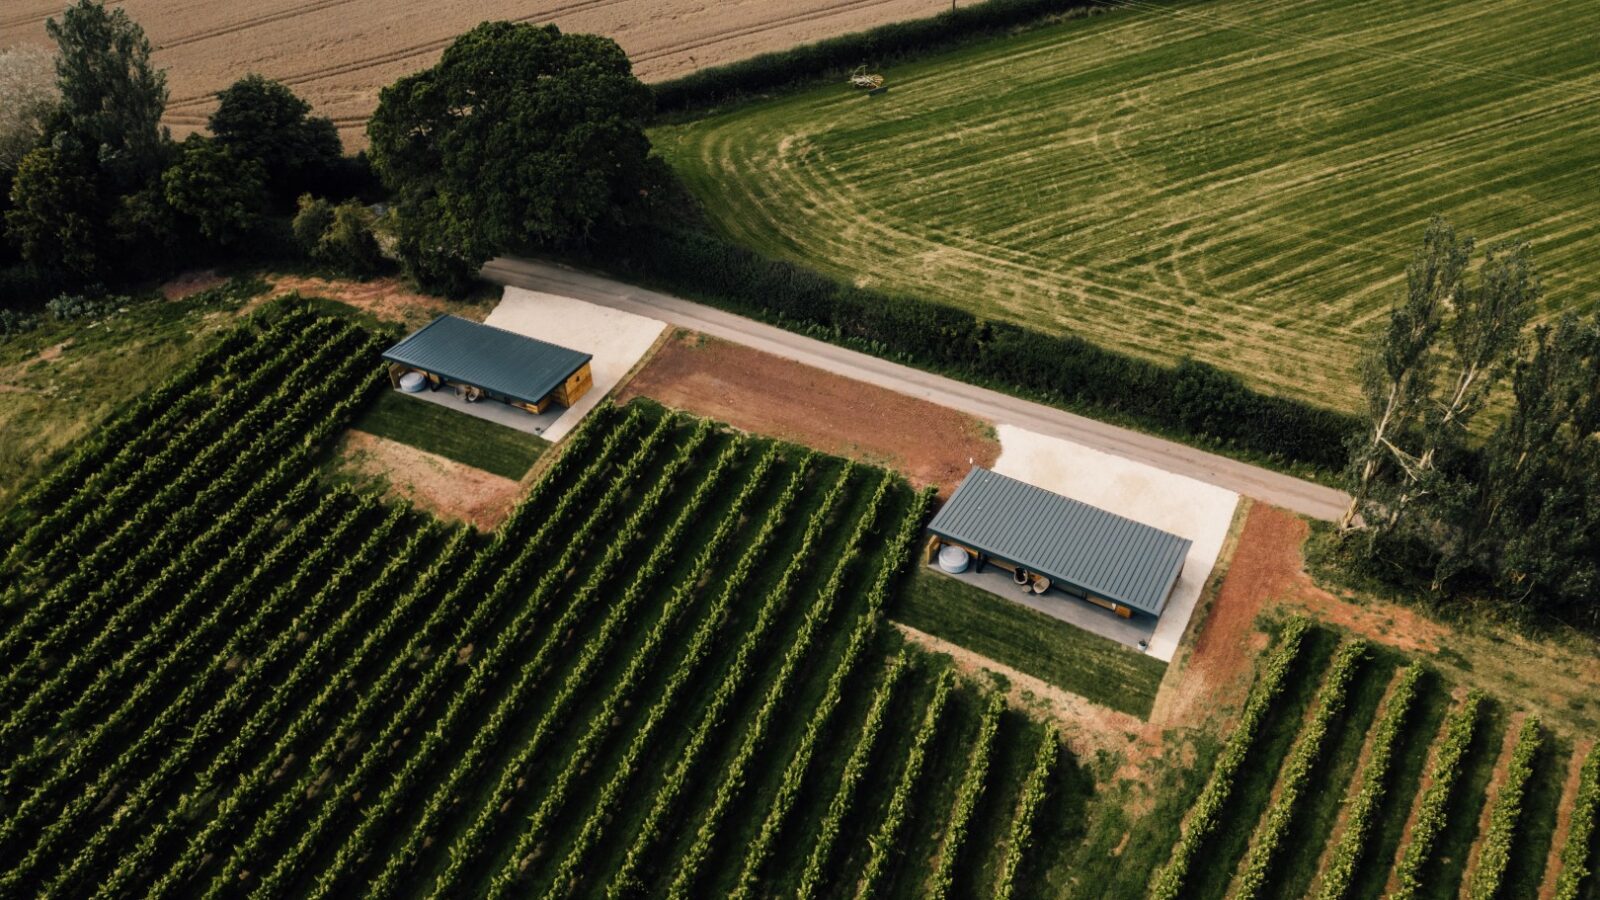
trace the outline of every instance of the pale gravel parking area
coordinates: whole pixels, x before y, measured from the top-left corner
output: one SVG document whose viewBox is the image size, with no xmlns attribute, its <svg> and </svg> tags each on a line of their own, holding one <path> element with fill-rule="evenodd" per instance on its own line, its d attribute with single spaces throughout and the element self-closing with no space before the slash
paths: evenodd
<svg viewBox="0 0 1600 900">
<path fill-rule="evenodd" d="M 997 472 L 1189 539 L 1192 543 L 1181 575 L 1149 639 L 1148 654 L 1170 662 L 1223 546 L 1240 496 L 1232 491 L 1068 441 L 1009 425 L 997 426 L 1002 451 L 994 468 Z M 1047 595 L 1027 605 L 1125 643 L 1128 624 L 1108 613 L 1093 620 L 1107 619 L 1103 629 L 1084 622 L 1079 610 L 1051 609 L 1058 606 L 1087 606 L 1069 598 Z M 1000 595 L 1019 600 L 1008 591 Z"/>
<path fill-rule="evenodd" d="M 486 324 L 590 354 L 593 388 L 571 408 L 557 413 L 543 427 L 542 436 L 551 441 L 559 441 L 579 423 L 585 415 L 597 405 L 646 354 L 667 327 L 663 321 L 559 295 L 507 286 L 501 301 L 485 320 Z"/>
</svg>

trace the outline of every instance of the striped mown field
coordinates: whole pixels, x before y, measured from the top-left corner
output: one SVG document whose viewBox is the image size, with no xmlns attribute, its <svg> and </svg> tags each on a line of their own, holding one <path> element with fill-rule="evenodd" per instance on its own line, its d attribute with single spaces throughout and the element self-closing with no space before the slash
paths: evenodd
<svg viewBox="0 0 1600 900">
<path fill-rule="evenodd" d="M 844 84 L 832 85 L 655 131 L 652 138 L 706 204 L 715 225 L 736 240 L 868 286 L 920 296 L 1047 329 L 1077 332 L 1108 347 L 1167 362 L 1188 355 L 1234 371 L 1256 386 L 1342 409 L 1356 405 L 1359 347 L 1403 285 L 1403 268 L 1430 214 L 1443 214 L 1484 241 L 1516 236 L 1531 241 L 1546 284 L 1548 310 L 1597 302 L 1600 190 L 1600 5 L 1579 0 L 1385 3 L 1368 0 L 1215 0 L 1195 3 L 1115 2 L 1108 13 L 1058 24 L 888 70 L 889 93 L 869 99 Z"/>
</svg>

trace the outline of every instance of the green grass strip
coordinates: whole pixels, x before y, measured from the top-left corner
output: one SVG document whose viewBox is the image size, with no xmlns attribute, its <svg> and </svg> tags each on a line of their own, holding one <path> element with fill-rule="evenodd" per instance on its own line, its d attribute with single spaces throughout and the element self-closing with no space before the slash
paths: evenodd
<svg viewBox="0 0 1600 900">
<path fill-rule="evenodd" d="M 900 832 L 909 816 L 914 791 L 918 789 L 929 751 L 936 736 L 955 681 L 953 673 L 945 669 L 941 674 L 907 757 L 901 776 L 876 832 L 869 840 L 870 853 L 855 896 L 860 900 L 871 900 L 879 895 L 892 858 L 901 850 Z"/>
</svg>

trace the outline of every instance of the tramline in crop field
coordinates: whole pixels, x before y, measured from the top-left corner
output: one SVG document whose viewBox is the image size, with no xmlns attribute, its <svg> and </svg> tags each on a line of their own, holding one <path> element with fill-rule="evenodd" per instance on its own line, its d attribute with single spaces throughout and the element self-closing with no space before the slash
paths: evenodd
<svg viewBox="0 0 1600 900">
<path fill-rule="evenodd" d="M 740 242 L 853 283 L 964 308 L 980 316 L 1084 336 L 1097 344 L 1170 364 L 1187 355 L 1235 373 L 1255 387 L 1340 409 L 1356 406 L 1360 350 L 1405 282 L 1400 261 L 1436 213 L 1487 241 L 1513 237 L 1533 243 L 1552 303 L 1587 308 L 1594 303 L 1596 218 L 1586 212 L 1599 203 L 1600 56 L 1594 52 L 1600 5 L 1574 0 L 1539 4 L 1275 0 L 1169 4 L 1116 0 L 1108 11 L 892 68 L 888 94 L 870 99 L 839 83 L 652 131 L 652 139 L 696 192 L 717 228 Z"/>
<path fill-rule="evenodd" d="M 888 472 L 749 437 L 647 405 L 601 409 L 570 439 L 499 530 L 485 536 L 317 479 L 318 456 L 382 386 L 378 334 L 280 302 L 271 305 L 159 391 L 129 409 L 26 495 L 3 569 L 5 636 L 0 639 L 0 896 L 385 896 L 898 896 L 1057 892 L 1034 874 L 1067 837 L 1034 827 L 1042 807 L 1073 787 L 1058 736 L 918 656 L 899 653 L 879 622 L 915 543 L 928 501 Z M 1028 764 L 991 766 L 991 746 Z M 962 864 L 923 865 L 943 852 Z"/>
</svg>

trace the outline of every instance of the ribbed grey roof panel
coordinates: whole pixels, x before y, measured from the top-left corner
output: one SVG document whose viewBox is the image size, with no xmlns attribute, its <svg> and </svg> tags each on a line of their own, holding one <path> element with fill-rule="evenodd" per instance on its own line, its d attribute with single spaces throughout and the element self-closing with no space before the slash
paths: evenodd
<svg viewBox="0 0 1600 900">
<path fill-rule="evenodd" d="M 1188 539 L 975 466 L 929 524 L 931 532 L 1076 588 L 1153 615 L 1160 615 L 1192 543 Z"/>
<path fill-rule="evenodd" d="M 499 328 L 449 315 L 443 315 L 398 343 L 383 354 L 384 359 L 441 376 L 451 381 L 476 386 L 526 403 L 537 403 L 591 359 L 590 355 Z"/>
</svg>

